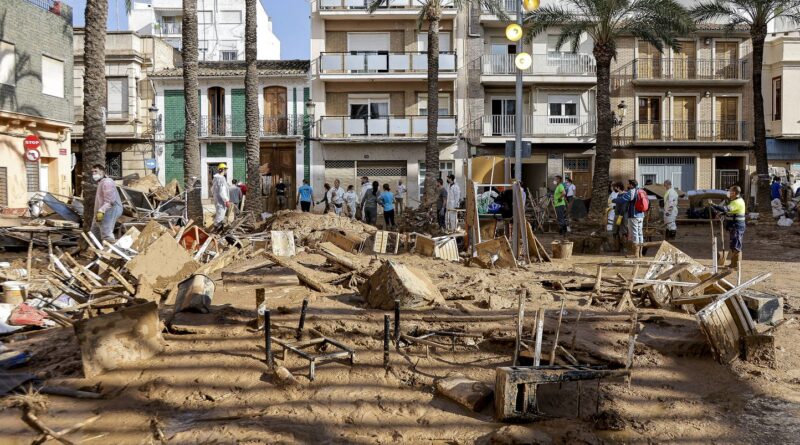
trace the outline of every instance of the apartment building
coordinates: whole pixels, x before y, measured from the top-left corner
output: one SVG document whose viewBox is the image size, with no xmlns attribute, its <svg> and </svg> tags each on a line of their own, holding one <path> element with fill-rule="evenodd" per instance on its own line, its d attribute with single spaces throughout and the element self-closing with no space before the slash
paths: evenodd
<svg viewBox="0 0 800 445">
<path fill-rule="evenodd" d="M 535 193 L 544 193 L 548 183 L 556 175 L 566 175 L 576 182 L 578 196 L 590 197 L 593 166 L 596 123 L 595 89 L 596 81 L 596 67 L 592 52 L 592 42 L 586 38 L 582 39 L 576 51 L 572 52 L 570 47 L 557 48 L 559 29 L 543 33 L 524 43 L 522 50 L 532 55 L 533 65 L 523 73 L 523 102 L 517 105 L 515 94 L 516 67 L 514 61 L 517 51 L 516 45 L 507 39 L 504 32 L 508 21 L 475 6 L 471 10 L 462 12 L 469 26 L 464 42 L 467 61 L 467 85 L 464 91 L 468 124 L 465 129 L 472 154 L 471 170 L 473 179 L 487 183 L 502 170 L 493 167 L 504 157 L 506 141 L 513 141 L 516 133 L 516 113 L 523 113 L 522 130 L 523 140 L 532 143 L 532 156 L 523 158 L 521 177 L 523 183 Z M 513 20 L 521 2 L 517 0 L 504 0 L 501 4 L 508 16 Z M 488 163 L 492 168 L 487 168 L 486 158 L 494 159 Z"/>
<path fill-rule="evenodd" d="M 199 57 L 203 61 L 229 61 L 244 60 L 244 40 L 245 0 L 197 0 Z M 129 29 L 143 36 L 155 36 L 160 37 L 177 49 L 181 50 L 182 34 L 182 0 L 133 0 L 131 9 L 128 16 Z M 272 23 L 261 1 L 257 1 L 257 39 L 259 60 L 280 60 L 280 42 L 272 30 Z"/>
<path fill-rule="evenodd" d="M 131 31 L 107 32 L 106 39 L 106 56 L 105 67 L 107 87 L 106 118 L 106 164 L 109 175 L 116 179 L 135 174 L 141 176 L 155 172 L 154 124 L 163 118 L 163 109 L 153 107 L 155 96 L 153 87 L 148 75 L 154 72 L 174 67 L 180 63 L 180 54 L 176 49 L 158 37 L 140 35 Z M 72 173 L 74 185 L 79 188 L 81 181 L 81 148 L 83 143 L 84 55 L 85 29 L 79 28 L 74 30 L 73 51 L 74 62 L 73 73 L 73 88 L 75 124 L 72 133 L 72 143 L 77 163 Z"/>
<path fill-rule="evenodd" d="M 765 44 L 762 77 L 762 91 L 764 100 L 768 155 L 770 166 L 786 168 L 792 170 L 800 170 L 800 109 L 796 109 L 791 105 L 800 103 L 800 90 L 794 90 L 793 86 L 800 84 L 800 31 L 795 29 L 770 34 Z"/>
<path fill-rule="evenodd" d="M 661 53 L 648 43 L 630 36 L 617 41 L 617 56 L 612 66 L 611 104 L 617 121 L 612 133 L 615 146 L 610 172 L 614 179 L 636 178 L 641 183 L 661 183 L 667 179 L 682 190 L 724 188 L 734 185 L 749 187 L 749 175 L 754 172 L 753 141 L 753 117 L 751 43 L 747 29 L 743 28 L 727 34 L 721 25 L 700 23 L 694 35 L 680 39 L 680 49 L 666 49 Z"/>
<path fill-rule="evenodd" d="M 311 19 L 311 52 L 315 109 L 314 138 L 312 146 L 312 180 L 316 190 L 338 178 L 345 187 L 350 184 L 358 186 L 361 175 L 388 184 L 394 189 L 401 180 L 408 185 L 408 204 L 415 207 L 419 201 L 425 174 L 424 167 L 428 112 L 439 112 L 438 128 L 442 176 L 452 173 L 462 182 L 467 145 L 458 143 L 460 128 L 464 125 L 457 85 L 464 59 L 456 50 L 462 46 L 464 30 L 456 7 L 445 1 L 440 38 L 439 110 L 429 110 L 427 104 L 427 32 L 418 28 L 419 2 L 412 0 L 389 0 L 371 15 L 367 12 L 365 0 L 313 0 Z"/>
<path fill-rule="evenodd" d="M 69 196 L 71 192 L 70 172 L 72 163 L 71 146 L 69 134 L 73 119 L 72 73 L 72 9 L 59 0 L 3 0 L 0 5 L 0 125 L 0 208 L 25 209 L 32 193 L 43 191 Z M 26 156 L 23 140 L 30 135 L 38 137 L 40 144 L 37 155 Z"/>
<path fill-rule="evenodd" d="M 261 173 L 270 176 L 273 182 L 282 178 L 291 192 L 290 201 L 294 200 L 297 183 L 310 175 L 310 156 L 309 135 L 311 118 L 306 114 L 306 102 L 310 99 L 309 76 L 309 62 L 305 60 L 287 60 L 283 61 L 258 61 L 259 78 L 260 152 Z M 200 103 L 200 120 L 199 131 L 202 169 L 201 173 L 202 197 L 208 199 L 212 178 L 218 163 L 227 163 L 230 169 L 228 180 L 246 181 L 245 118 L 244 62 L 200 62 L 199 69 Z M 165 183 L 175 179 L 183 184 L 183 143 L 185 131 L 185 105 L 182 68 L 172 68 L 159 71 L 150 75 L 156 91 L 156 107 L 163 111 L 163 126 L 159 127 L 156 140 L 156 149 L 160 180 Z M 269 211 L 274 209 L 274 196 L 270 196 L 267 203 Z"/>
</svg>

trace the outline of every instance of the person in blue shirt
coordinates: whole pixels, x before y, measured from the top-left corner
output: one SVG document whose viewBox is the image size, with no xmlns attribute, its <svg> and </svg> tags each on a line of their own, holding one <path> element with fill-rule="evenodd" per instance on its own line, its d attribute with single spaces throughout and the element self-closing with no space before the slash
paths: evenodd
<svg viewBox="0 0 800 445">
<path fill-rule="evenodd" d="M 395 196 L 391 193 L 389 184 L 383 184 L 383 191 L 378 199 L 378 203 L 383 206 L 383 211 L 385 226 L 386 229 L 390 230 L 395 227 Z"/>
<path fill-rule="evenodd" d="M 636 202 L 638 193 L 638 182 L 634 179 L 629 179 L 626 191 L 620 193 L 612 202 L 627 205 L 627 214 L 628 220 L 629 238 L 635 246 L 638 254 L 638 246 L 644 243 L 643 229 L 644 212 L 636 210 Z"/>
<path fill-rule="evenodd" d="M 780 200 L 781 198 L 781 189 L 782 187 L 780 179 L 778 176 L 774 176 L 776 177 L 773 177 L 773 181 L 771 184 L 771 190 L 770 188 L 771 194 L 771 200 L 775 200 L 776 199 Z"/>
<path fill-rule="evenodd" d="M 313 188 L 309 185 L 309 181 L 307 179 L 303 179 L 303 184 L 298 190 L 298 202 L 302 212 L 310 212 L 312 201 L 313 203 Z"/>
</svg>

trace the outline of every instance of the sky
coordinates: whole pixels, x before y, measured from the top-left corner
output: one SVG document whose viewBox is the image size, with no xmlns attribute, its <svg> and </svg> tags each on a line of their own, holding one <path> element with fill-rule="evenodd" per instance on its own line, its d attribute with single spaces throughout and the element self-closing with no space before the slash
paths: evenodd
<svg viewBox="0 0 800 445">
<path fill-rule="evenodd" d="M 309 17 L 310 11 L 309 0 L 261 0 L 273 22 L 273 31 L 281 41 L 281 59 L 308 59 L 310 50 L 310 28 Z M 125 0 L 108 0 L 109 6 L 108 30 L 125 30 L 127 26 L 127 19 L 125 11 Z M 74 26 L 78 27 L 84 25 L 84 16 L 85 0 L 66 0 L 65 2 L 73 7 Z"/>
</svg>

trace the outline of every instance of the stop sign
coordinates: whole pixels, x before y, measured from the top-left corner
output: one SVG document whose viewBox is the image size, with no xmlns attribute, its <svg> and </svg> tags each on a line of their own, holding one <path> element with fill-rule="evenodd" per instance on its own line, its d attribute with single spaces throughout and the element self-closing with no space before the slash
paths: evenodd
<svg viewBox="0 0 800 445">
<path fill-rule="evenodd" d="M 41 145 L 40 139 L 35 135 L 29 135 L 23 140 L 23 145 L 26 151 L 31 150 L 36 150 L 38 151 Z"/>
</svg>

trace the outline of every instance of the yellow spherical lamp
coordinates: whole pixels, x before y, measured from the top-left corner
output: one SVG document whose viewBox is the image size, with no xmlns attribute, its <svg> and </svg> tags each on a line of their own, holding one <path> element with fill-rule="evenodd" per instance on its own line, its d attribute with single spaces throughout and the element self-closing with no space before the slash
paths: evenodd
<svg viewBox="0 0 800 445">
<path fill-rule="evenodd" d="M 524 11 L 529 12 L 533 11 L 539 8 L 540 4 L 540 0 L 522 0 L 522 4 Z"/>
<path fill-rule="evenodd" d="M 511 42 L 516 42 L 522 39 L 524 33 L 522 27 L 518 24 L 511 24 L 506 27 L 505 34 L 508 40 L 513 41 Z"/>
<path fill-rule="evenodd" d="M 515 65 L 519 70 L 524 71 L 528 69 L 532 66 L 532 59 L 531 55 L 525 52 L 523 52 L 516 55 L 515 60 Z"/>
</svg>

